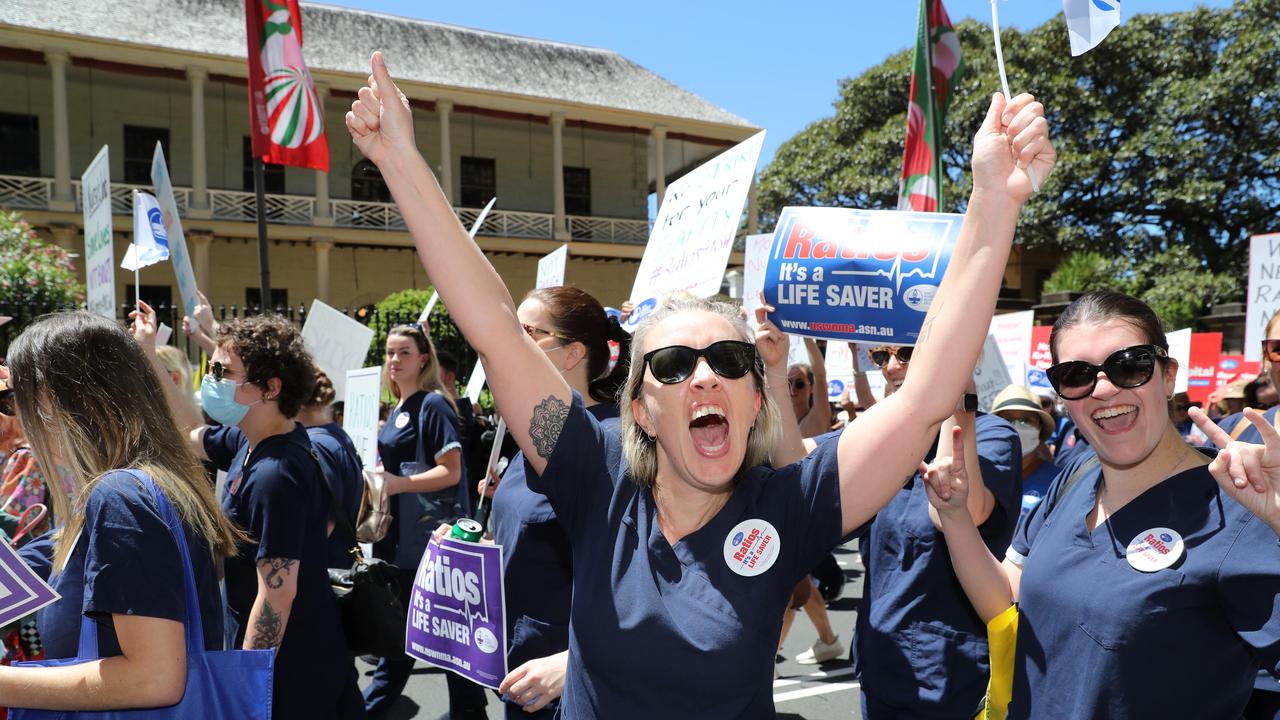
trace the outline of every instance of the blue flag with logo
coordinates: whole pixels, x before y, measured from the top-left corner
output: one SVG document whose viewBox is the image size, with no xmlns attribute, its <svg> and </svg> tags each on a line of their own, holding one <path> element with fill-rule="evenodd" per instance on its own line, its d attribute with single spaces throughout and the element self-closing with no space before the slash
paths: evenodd
<svg viewBox="0 0 1280 720">
<path fill-rule="evenodd" d="M 787 207 L 779 218 L 765 272 L 764 291 L 766 301 L 777 309 L 769 318 L 786 333 L 826 339 L 883 345 L 913 345 L 947 267 L 963 220 L 963 215 L 942 213 Z"/>
<path fill-rule="evenodd" d="M 132 271 L 169 259 L 169 244 L 158 202 L 155 197 L 145 192 L 135 191 L 133 196 L 134 202 L 134 233 L 133 240 L 121 262 L 121 268 Z"/>
<path fill-rule="evenodd" d="M 1120 0 L 1063 0 L 1063 7 L 1069 34 L 1071 53 L 1074 56 L 1082 55 L 1100 44 L 1113 29 L 1118 26 L 1121 20 L 1120 9 Z"/>
</svg>

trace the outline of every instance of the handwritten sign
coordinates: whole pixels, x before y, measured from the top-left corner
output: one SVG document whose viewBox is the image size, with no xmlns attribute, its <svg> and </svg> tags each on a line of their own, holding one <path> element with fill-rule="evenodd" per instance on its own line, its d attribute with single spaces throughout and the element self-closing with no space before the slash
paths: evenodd
<svg viewBox="0 0 1280 720">
<path fill-rule="evenodd" d="M 709 297 L 719 291 L 766 133 L 762 131 L 700 166 L 667 187 L 630 296 L 634 309 L 624 327 L 630 331 L 652 311 L 663 297 L 675 291 L 686 291 L 696 296 Z"/>
<path fill-rule="evenodd" d="M 5 542 L 0 542 L 0 626 L 7 625 L 12 622 L 27 616 L 59 599 L 60 595 L 56 592 L 21 560 L 15 551 Z"/>
<path fill-rule="evenodd" d="M 568 245 L 566 244 L 546 255 L 538 261 L 537 268 L 536 288 L 560 287 L 564 284 L 568 252 Z"/>
<path fill-rule="evenodd" d="M 984 344 L 983 351 L 973 375 L 973 379 L 977 390 L 979 411 L 990 412 L 996 395 L 1007 387 L 1012 384 L 1011 376 L 1004 361 L 1000 346 L 993 335 L 988 335 Z"/>
<path fill-rule="evenodd" d="M 350 437 L 365 468 L 374 468 L 377 463 L 377 441 L 382 368 L 378 366 L 346 371 L 345 380 L 343 428 Z"/>
<path fill-rule="evenodd" d="M 452 671 L 479 684 L 496 689 L 506 675 L 507 645 L 502 570 L 502 547 L 445 538 L 439 543 L 430 541 L 423 555 L 412 587 L 406 629 L 406 654 L 435 666 Z"/>
<path fill-rule="evenodd" d="M 345 397 L 346 374 L 348 370 L 361 369 L 374 336 L 373 330 L 318 300 L 314 300 L 308 313 L 303 329 L 303 339 L 317 364 L 329 377 L 334 386 L 336 395 Z"/>
<path fill-rule="evenodd" d="M 765 299 L 778 309 L 770 317 L 784 332 L 834 340 L 896 345 L 914 345 L 947 266 L 964 217 L 952 214 L 824 208 L 788 208 L 784 209 L 778 221 L 765 278 Z"/>
<path fill-rule="evenodd" d="M 114 255 L 112 233 L 112 207 L 109 176 L 110 172 L 108 147 L 104 145 L 82 175 L 81 189 L 86 252 L 85 258 L 87 310 L 111 319 L 115 319 Z"/>
<path fill-rule="evenodd" d="M 989 328 L 989 334 L 993 335 L 1001 349 L 1003 359 L 1011 377 L 1020 377 L 1032 349 L 1034 311 L 1029 310 L 1019 312 L 996 315 L 992 318 Z"/>
<path fill-rule="evenodd" d="M 152 161 L 151 176 L 169 245 L 170 259 L 173 265 L 185 314 L 194 319 L 194 308 L 198 304 L 197 285 L 181 224 L 179 213 L 161 144 L 157 142 Z M 212 329 L 205 327 L 206 333 Z"/>
<path fill-rule="evenodd" d="M 1280 310 L 1280 233 L 1255 236 L 1251 239 L 1244 354 L 1246 359 L 1253 361 L 1261 361 L 1261 341 L 1266 338 L 1265 327 L 1273 315 Z"/>
<path fill-rule="evenodd" d="M 772 242 L 772 234 L 758 234 L 745 236 L 745 260 L 743 274 L 742 304 L 749 322 L 755 322 L 755 311 L 760 305 L 760 295 L 764 288 L 765 271 Z"/>
</svg>

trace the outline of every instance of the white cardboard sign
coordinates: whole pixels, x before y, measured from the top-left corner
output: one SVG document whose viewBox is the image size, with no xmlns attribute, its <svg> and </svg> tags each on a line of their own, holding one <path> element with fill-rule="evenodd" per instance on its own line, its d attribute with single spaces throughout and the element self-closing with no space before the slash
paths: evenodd
<svg viewBox="0 0 1280 720">
<path fill-rule="evenodd" d="M 995 339 L 1001 350 L 1002 356 L 1010 377 L 1022 377 L 1023 367 L 1031 352 L 1032 330 L 1034 311 L 1028 310 L 1019 312 L 996 315 L 992 319 L 988 331 Z"/>
<path fill-rule="evenodd" d="M 194 308 L 198 304 L 197 285 L 181 224 L 179 213 L 161 144 L 157 142 L 153 157 L 151 175 L 156 198 L 160 209 L 169 244 L 170 259 L 174 267 L 179 291 L 183 304 L 185 314 L 194 319 Z M 270 298 L 262 298 L 264 308 L 269 302 Z M 332 377 L 336 385 L 342 375 Z M 205 327 L 206 333 L 211 329 Z"/>
<path fill-rule="evenodd" d="M 745 236 L 742 300 L 743 308 L 750 323 L 755 324 L 755 311 L 760 305 L 760 295 L 764 288 L 765 271 L 769 258 L 773 238 L 772 234 L 759 234 Z"/>
<path fill-rule="evenodd" d="M 376 467 L 379 405 L 381 390 L 381 366 L 345 371 L 345 381 L 343 429 L 350 437 L 366 469 Z"/>
<path fill-rule="evenodd" d="M 85 243 L 85 267 L 87 283 L 87 307 L 89 311 L 115 320 L 114 253 L 112 235 L 112 202 L 110 190 L 110 171 L 108 147 L 104 145 L 95 158 L 82 174 L 81 188 Z"/>
<path fill-rule="evenodd" d="M 1190 353 L 1192 329 L 1187 328 L 1167 333 L 1166 338 L 1169 345 L 1169 355 L 1178 362 L 1178 370 L 1175 382 L 1174 393 L 1186 392 L 1188 388 L 1190 361 Z"/>
<path fill-rule="evenodd" d="M 979 411 L 990 412 L 995 396 L 1012 383 L 1011 375 L 1004 361 L 1001 349 L 994 336 L 989 334 L 984 344 L 982 355 L 974 372 L 973 377 L 977 392 Z"/>
<path fill-rule="evenodd" d="M 482 361 L 477 361 L 469 379 L 465 394 L 468 399 L 473 403 L 478 403 L 480 398 L 480 394 L 486 382 L 486 376 Z"/>
<path fill-rule="evenodd" d="M 346 371 L 363 368 L 365 359 L 374 335 L 373 330 L 318 300 L 314 300 L 308 313 L 303 329 L 303 340 L 315 360 L 332 381 L 337 395 L 345 397 Z"/>
<path fill-rule="evenodd" d="M 854 381 L 852 361 L 852 355 L 847 342 L 828 341 L 826 346 L 825 359 L 825 365 L 828 387 L 827 395 L 830 401 L 838 401 L 845 389 L 849 387 L 851 397 L 857 399 L 853 392 Z"/>
<path fill-rule="evenodd" d="M 1261 361 L 1261 341 L 1266 338 L 1265 327 L 1270 318 L 1280 309 L 1280 233 L 1252 236 L 1250 248 L 1249 279 L 1247 301 L 1245 342 L 1244 352 L 1246 360 Z"/>
<path fill-rule="evenodd" d="M 538 260 L 537 269 L 536 289 L 563 286 L 566 272 L 568 245 L 565 244 Z"/>
</svg>

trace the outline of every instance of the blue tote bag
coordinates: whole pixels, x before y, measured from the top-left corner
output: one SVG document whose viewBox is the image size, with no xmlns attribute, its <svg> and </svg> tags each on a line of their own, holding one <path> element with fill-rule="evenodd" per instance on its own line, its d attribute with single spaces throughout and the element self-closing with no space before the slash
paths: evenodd
<svg viewBox="0 0 1280 720">
<path fill-rule="evenodd" d="M 63 711 L 10 709 L 12 720 L 191 720 L 268 720 L 271 715 L 275 650 L 250 650 L 206 651 L 200 609 L 188 545 L 178 515 L 159 487 L 143 473 L 130 470 L 133 475 L 146 485 L 156 502 L 160 513 L 176 540 L 184 566 L 185 604 L 185 633 L 187 653 L 187 678 L 184 696 L 178 704 L 162 708 L 94 711 Z M 77 658 L 20 663 L 24 666 L 57 666 L 81 663 L 98 659 L 97 623 L 83 616 Z"/>
</svg>

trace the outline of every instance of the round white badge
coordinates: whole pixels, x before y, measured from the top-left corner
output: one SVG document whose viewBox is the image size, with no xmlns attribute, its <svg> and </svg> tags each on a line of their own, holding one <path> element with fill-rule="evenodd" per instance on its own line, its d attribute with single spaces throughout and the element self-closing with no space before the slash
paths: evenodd
<svg viewBox="0 0 1280 720">
<path fill-rule="evenodd" d="M 408 413 L 403 413 L 398 414 L 395 420 L 395 427 L 399 429 L 403 429 L 409 424 L 410 420 Z"/>
<path fill-rule="evenodd" d="M 1126 552 L 1128 562 L 1136 570 L 1151 573 L 1170 567 L 1182 556 L 1185 550 L 1183 539 L 1180 534 L 1169 528 L 1157 527 L 1138 534 L 1128 545 Z"/>
<path fill-rule="evenodd" d="M 730 531 L 724 542 L 724 559 L 729 568 L 739 575 L 750 577 L 760 575 L 769 569 L 776 562 L 780 548 L 780 539 L 776 529 L 772 524 L 762 519 L 749 519 L 740 523 Z"/>
<path fill-rule="evenodd" d="M 486 654 L 492 654 L 498 649 L 498 642 L 494 633 L 486 627 L 479 627 L 475 633 L 475 641 L 476 647 Z"/>
</svg>

